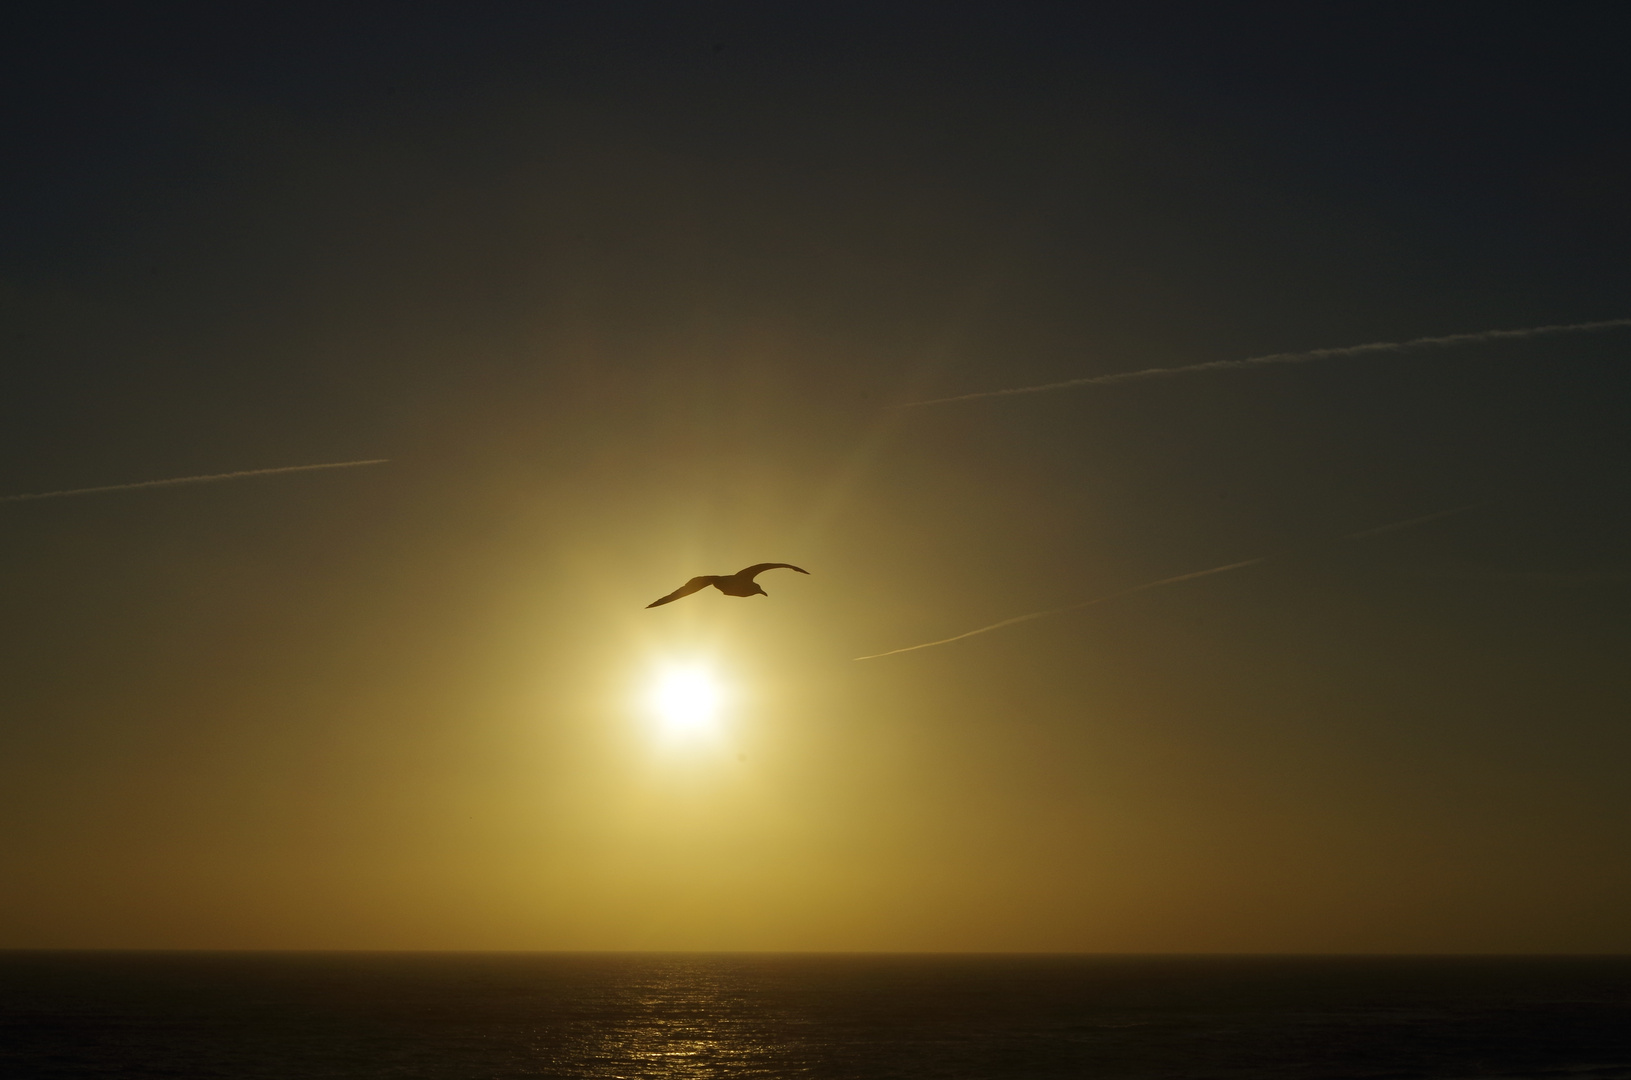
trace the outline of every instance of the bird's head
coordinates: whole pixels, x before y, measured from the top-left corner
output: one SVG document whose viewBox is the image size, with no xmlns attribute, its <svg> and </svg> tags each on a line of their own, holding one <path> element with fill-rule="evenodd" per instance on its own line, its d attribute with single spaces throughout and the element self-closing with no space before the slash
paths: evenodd
<svg viewBox="0 0 1631 1080">
<path fill-rule="evenodd" d="M 754 583 L 754 593 L 749 595 L 764 595 L 768 596 L 768 593 L 760 586 L 756 583 Z"/>
</svg>

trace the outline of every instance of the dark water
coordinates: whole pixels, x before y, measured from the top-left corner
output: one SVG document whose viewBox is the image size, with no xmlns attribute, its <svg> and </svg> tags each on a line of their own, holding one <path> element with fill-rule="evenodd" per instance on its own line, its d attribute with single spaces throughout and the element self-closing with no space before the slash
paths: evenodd
<svg viewBox="0 0 1631 1080">
<path fill-rule="evenodd" d="M 1577 1080 L 1631 1079 L 1631 959 L 1381 959 L 619 955 L 313 955 L 0 953 L 0 1072 L 9 1077 L 329 1077 L 1314 1078 L 1568 1077 Z"/>
</svg>

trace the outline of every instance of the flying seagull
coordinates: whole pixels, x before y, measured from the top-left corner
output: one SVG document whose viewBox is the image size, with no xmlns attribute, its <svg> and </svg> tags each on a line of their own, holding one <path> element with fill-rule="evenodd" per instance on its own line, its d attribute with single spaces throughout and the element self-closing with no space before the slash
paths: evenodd
<svg viewBox="0 0 1631 1080">
<path fill-rule="evenodd" d="M 745 597 L 756 595 L 769 595 L 753 580 L 757 575 L 770 569 L 787 568 L 806 575 L 810 572 L 791 564 L 781 563 L 760 563 L 745 568 L 730 576 L 709 575 L 694 577 L 680 588 L 648 605 L 648 608 L 664 605 L 699 591 L 711 585 L 730 596 Z"/>
</svg>

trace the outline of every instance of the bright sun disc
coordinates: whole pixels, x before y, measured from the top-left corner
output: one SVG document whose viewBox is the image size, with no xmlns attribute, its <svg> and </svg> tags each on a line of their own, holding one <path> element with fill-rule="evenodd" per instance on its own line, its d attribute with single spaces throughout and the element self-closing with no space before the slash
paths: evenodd
<svg viewBox="0 0 1631 1080">
<path fill-rule="evenodd" d="M 672 668 L 659 678 L 652 692 L 651 703 L 657 715 L 669 731 L 677 734 L 706 731 L 714 728 L 722 701 L 721 689 L 711 673 L 699 668 Z"/>
</svg>

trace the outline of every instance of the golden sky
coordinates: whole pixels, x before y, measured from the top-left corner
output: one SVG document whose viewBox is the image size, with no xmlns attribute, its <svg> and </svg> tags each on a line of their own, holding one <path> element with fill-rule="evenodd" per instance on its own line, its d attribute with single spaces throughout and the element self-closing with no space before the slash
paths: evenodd
<svg viewBox="0 0 1631 1080">
<path fill-rule="evenodd" d="M 1249 72 L 1197 37 L 1071 26 L 702 20 L 646 25 L 564 20 L 354 38 L 313 24 L 266 39 L 226 26 L 141 28 L 154 48 L 77 98 L 42 60 L 29 168 L 14 175 L 0 303 L 10 370 L 0 391 L 0 495 L 380 457 L 376 466 L 0 505 L 0 947 L 188 948 L 1598 952 L 1631 949 L 1628 625 L 1624 329 L 1420 350 L 901 409 L 905 402 L 1113 373 L 1444 334 L 1626 317 L 1625 220 L 1593 193 L 1625 170 L 1584 118 L 1537 149 L 1513 104 L 1533 87 L 1479 82 L 1493 54 L 1459 60 L 1476 93 L 1444 91 L 1430 44 L 1399 54 L 1392 83 L 1359 62 L 1367 43 L 1307 32 L 1330 72 L 1269 46 Z M 652 685 L 673 666 L 707 669 L 723 699 L 704 731 L 676 734 L 652 711 Z M 1267 561 L 908 654 L 855 659 L 1261 555 Z M 645 609 L 687 579 L 766 560 L 799 564 L 761 576 L 768 598 L 702 594 Z M 1613 110 L 1570 84 L 1554 84 L 1549 108 Z M 1467 512 L 1355 541 L 1348 534 L 1471 504 Z"/>
</svg>

